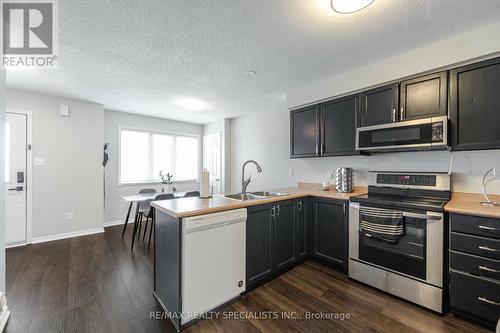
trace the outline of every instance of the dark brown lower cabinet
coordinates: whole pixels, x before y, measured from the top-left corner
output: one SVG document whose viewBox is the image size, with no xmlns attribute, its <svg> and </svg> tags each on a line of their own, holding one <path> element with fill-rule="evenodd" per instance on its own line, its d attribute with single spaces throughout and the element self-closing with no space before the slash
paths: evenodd
<svg viewBox="0 0 500 333">
<path fill-rule="evenodd" d="M 315 198 L 313 201 L 312 234 L 312 256 L 323 261 L 347 270 L 348 260 L 348 216 L 347 212 L 348 204 L 347 202 L 325 199 Z"/>
<path fill-rule="evenodd" d="M 465 316 L 490 328 L 494 328 L 500 316 L 500 220 L 496 219 L 458 214 L 451 214 L 450 251 L 450 304 L 452 312 Z"/>
</svg>

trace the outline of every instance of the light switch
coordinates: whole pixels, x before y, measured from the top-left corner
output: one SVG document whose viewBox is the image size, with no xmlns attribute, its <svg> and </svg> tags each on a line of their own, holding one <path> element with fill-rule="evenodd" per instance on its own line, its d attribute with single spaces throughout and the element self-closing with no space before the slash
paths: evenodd
<svg viewBox="0 0 500 333">
<path fill-rule="evenodd" d="M 45 164 L 45 159 L 43 158 L 34 158 L 34 165 L 39 166 L 44 166 Z"/>
<path fill-rule="evenodd" d="M 69 105 L 63 104 L 61 104 L 60 107 L 60 111 L 59 115 L 65 117 L 69 117 L 70 115 L 70 110 Z"/>
<path fill-rule="evenodd" d="M 294 170 L 293 169 L 289 169 L 288 171 L 288 175 L 289 177 L 293 177 L 294 173 Z"/>
</svg>

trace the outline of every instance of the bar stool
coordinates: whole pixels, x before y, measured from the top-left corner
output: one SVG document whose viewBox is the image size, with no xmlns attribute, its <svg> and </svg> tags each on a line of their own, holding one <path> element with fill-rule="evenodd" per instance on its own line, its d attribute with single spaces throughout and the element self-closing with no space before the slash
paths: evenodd
<svg viewBox="0 0 500 333">
<path fill-rule="evenodd" d="M 135 239 L 137 233 L 137 239 L 139 240 L 142 227 L 142 220 L 144 216 L 148 213 L 151 207 L 149 203 L 153 200 L 146 200 L 144 201 L 139 201 L 137 204 L 136 214 L 135 216 L 133 233 L 132 237 L 131 250 L 133 250 Z M 139 190 L 138 194 L 150 194 L 157 193 L 156 189 L 149 188 Z"/>
<path fill-rule="evenodd" d="M 150 210 L 146 216 L 146 222 L 144 231 L 143 236 L 143 242 L 145 241 L 145 237 L 147 229 L 149 219 L 151 219 L 150 228 L 149 238 L 148 243 L 148 252 L 149 252 L 152 234 L 154 227 L 155 220 L 154 217 L 154 208 L 150 206 Z M 168 200 L 175 199 L 174 195 L 170 193 L 166 194 L 157 194 L 153 200 L 154 201 Z"/>
<path fill-rule="evenodd" d="M 185 198 L 190 197 L 198 197 L 200 196 L 200 192 L 198 191 L 189 191 L 191 192 L 186 192 L 183 197 Z"/>
</svg>

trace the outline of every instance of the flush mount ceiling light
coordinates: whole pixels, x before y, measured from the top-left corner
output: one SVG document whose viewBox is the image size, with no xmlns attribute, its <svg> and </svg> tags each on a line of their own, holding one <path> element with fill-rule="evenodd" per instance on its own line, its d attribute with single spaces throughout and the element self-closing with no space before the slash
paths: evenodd
<svg viewBox="0 0 500 333">
<path fill-rule="evenodd" d="M 253 70 L 249 70 L 251 71 L 246 71 L 245 74 L 246 76 L 250 76 L 251 77 L 256 76 L 257 72 Z"/>
<path fill-rule="evenodd" d="M 177 100 L 176 104 L 177 104 L 187 110 L 192 111 L 199 111 L 208 107 L 208 103 L 204 101 L 198 99 L 190 98 L 184 98 Z"/>
<path fill-rule="evenodd" d="M 343 14 L 347 14 L 356 12 L 361 10 L 365 8 L 374 2 L 374 0 L 331 0 L 331 5 L 333 10 L 339 13 Z"/>
</svg>

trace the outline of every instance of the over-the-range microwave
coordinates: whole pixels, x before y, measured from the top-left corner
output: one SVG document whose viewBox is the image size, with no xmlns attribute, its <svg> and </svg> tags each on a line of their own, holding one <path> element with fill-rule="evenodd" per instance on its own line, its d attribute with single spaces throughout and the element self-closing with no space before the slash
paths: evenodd
<svg viewBox="0 0 500 333">
<path fill-rule="evenodd" d="M 385 124 L 361 127 L 357 128 L 356 133 L 356 149 L 360 151 L 371 151 L 375 152 L 380 151 L 430 150 L 441 149 L 448 149 L 448 118 L 445 116 L 436 117 Z"/>
</svg>

